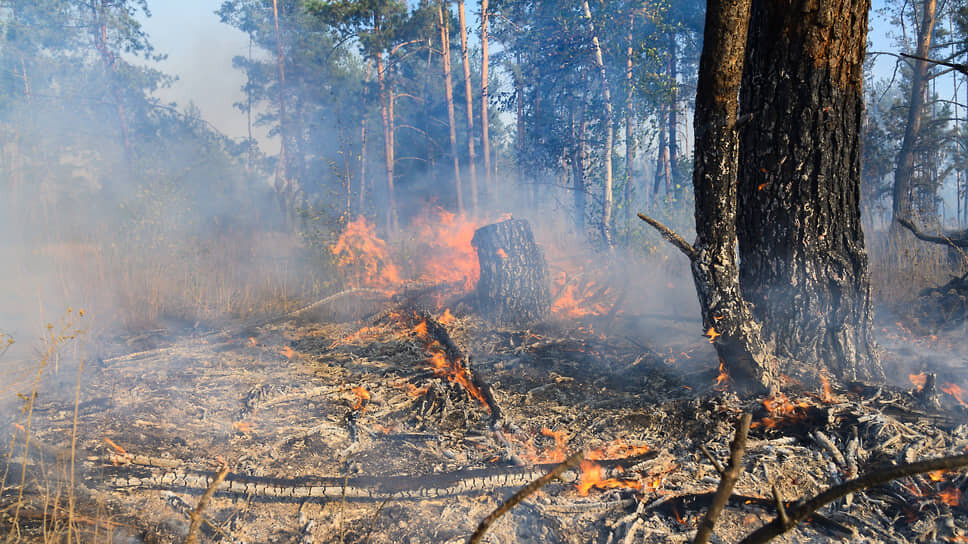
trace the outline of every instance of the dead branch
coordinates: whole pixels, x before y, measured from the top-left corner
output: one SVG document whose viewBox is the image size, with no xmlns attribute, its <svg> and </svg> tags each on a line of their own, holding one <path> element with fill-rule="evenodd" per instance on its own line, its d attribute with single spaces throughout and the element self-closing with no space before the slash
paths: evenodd
<svg viewBox="0 0 968 544">
<path fill-rule="evenodd" d="M 963 74 L 968 75 L 968 65 L 948 62 L 946 61 L 937 60 L 905 53 L 901 53 L 899 56 L 922 61 L 951 68 Z"/>
<path fill-rule="evenodd" d="M 711 536 L 712 530 L 718 518 L 729 499 L 729 498 L 742 470 L 742 461 L 748 433 L 752 420 L 752 414 L 744 413 L 738 423 L 734 440 L 732 444 L 729 462 L 725 470 L 720 471 L 721 480 L 707 512 L 699 526 L 694 540 L 694 544 L 706 544 Z"/>
<path fill-rule="evenodd" d="M 968 237 L 965 232 L 954 232 L 947 234 L 935 235 L 928 235 L 919 230 L 910 220 L 898 217 L 897 222 L 912 232 L 914 236 L 921 240 L 939 244 L 948 245 L 960 248 L 968 248 Z"/>
<path fill-rule="evenodd" d="M 482 521 L 468 540 L 468 544 L 476 544 L 480 542 L 488 529 L 496 520 L 522 501 L 558 477 L 566 471 L 578 465 L 584 458 L 584 451 L 579 451 L 554 468 L 549 472 L 521 489 L 505 501 Z"/>
<path fill-rule="evenodd" d="M 638 217 L 656 229 L 665 239 L 671 243 L 686 255 L 691 261 L 698 258 L 698 251 L 677 233 L 658 221 L 642 213 L 637 213 Z"/>
<path fill-rule="evenodd" d="M 968 466 L 968 455 L 957 455 L 889 467 L 874 467 L 863 476 L 828 489 L 805 502 L 797 504 L 787 510 L 785 522 L 778 517 L 743 539 L 739 544 L 763 544 L 793 528 L 796 524 L 809 516 L 825 505 L 849 494 L 884 484 L 899 478 L 940 470 L 951 470 Z"/>
<path fill-rule="evenodd" d="M 224 462 L 199 500 L 196 507 L 190 516 L 191 520 L 189 531 L 185 540 L 185 544 L 197 544 L 198 540 L 197 534 L 204 518 L 202 514 L 217 489 L 229 473 L 229 465 Z"/>
</svg>

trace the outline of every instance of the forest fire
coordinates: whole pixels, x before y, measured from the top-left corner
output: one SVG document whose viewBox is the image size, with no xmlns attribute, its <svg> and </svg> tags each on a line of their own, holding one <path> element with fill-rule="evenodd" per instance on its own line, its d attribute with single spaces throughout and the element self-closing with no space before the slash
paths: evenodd
<svg viewBox="0 0 968 544">
<path fill-rule="evenodd" d="M 582 472 L 577 488 L 580 495 L 587 496 L 592 488 L 602 489 L 610 489 L 621 488 L 637 490 L 642 488 L 641 482 L 634 480 L 625 480 L 614 478 L 605 478 L 602 467 L 600 465 L 589 460 L 584 460 L 580 465 Z"/>
<path fill-rule="evenodd" d="M 610 297 L 611 286 L 600 284 L 597 280 L 587 278 L 580 266 L 575 273 L 570 274 L 562 269 L 554 276 L 554 284 L 557 294 L 552 303 L 551 312 L 558 316 L 565 318 L 579 318 L 589 316 L 601 316 L 609 313 L 612 306 L 604 302 Z"/>
<path fill-rule="evenodd" d="M 478 386 L 474 384 L 469 372 L 461 361 L 448 356 L 444 347 L 435 339 L 430 336 L 429 331 L 428 321 L 424 320 L 413 327 L 412 334 L 422 341 L 425 349 L 429 352 L 430 357 L 427 361 L 436 375 L 444 378 L 463 387 L 471 397 L 478 401 L 484 409 L 490 412 L 490 407 L 483 393 Z"/>
<path fill-rule="evenodd" d="M 369 392 L 364 386 L 356 386 L 351 389 L 357 399 L 352 406 L 352 410 L 360 410 L 365 411 L 366 403 L 372 398 Z"/>
<path fill-rule="evenodd" d="M 798 422 L 803 421 L 807 418 L 807 410 L 811 405 L 806 400 L 801 400 L 796 403 L 792 402 L 784 393 L 779 393 L 775 395 L 767 398 L 762 401 L 763 406 L 769 414 L 758 421 L 754 421 L 751 425 L 751 428 L 756 428 L 760 426 L 770 429 L 776 429 L 780 427 Z"/>
<path fill-rule="evenodd" d="M 392 291 L 403 281 L 399 271 L 391 258 L 386 242 L 376 235 L 375 226 L 369 223 L 366 217 L 361 215 L 347 224 L 336 243 L 331 248 L 332 254 L 336 257 L 338 265 L 348 272 L 349 280 L 357 287 L 364 287 Z"/>
</svg>

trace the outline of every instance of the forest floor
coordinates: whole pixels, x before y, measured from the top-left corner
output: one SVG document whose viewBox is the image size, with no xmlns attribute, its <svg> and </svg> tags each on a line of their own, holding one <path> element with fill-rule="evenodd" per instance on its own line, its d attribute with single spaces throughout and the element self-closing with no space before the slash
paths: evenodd
<svg viewBox="0 0 968 544">
<path fill-rule="evenodd" d="M 69 529 L 83 541 L 181 542 L 189 531 L 189 515 L 221 461 L 232 470 L 204 512 L 203 539 L 236 542 L 464 542 L 483 518 L 532 477 L 527 467 L 549 465 L 580 449 L 599 459 L 567 474 L 500 518 L 484 540 L 488 542 L 683 542 L 690 540 L 720 478 L 699 447 L 703 445 L 724 462 L 739 414 L 754 413 L 743 472 L 730 503 L 717 525 L 713 542 L 735 542 L 776 515 L 771 483 L 786 502 L 806 498 L 880 463 L 899 463 L 965 452 L 968 447 L 965 401 L 957 386 L 966 376 L 965 348 L 951 339 L 917 335 L 901 322 L 884 322 L 879 333 L 890 372 L 900 383 L 881 387 L 834 383 L 829 390 L 806 391 L 792 384 L 787 396 L 740 400 L 717 377 L 714 352 L 696 323 L 673 312 L 555 320 L 530 328 L 496 328 L 460 304 L 432 316 L 470 358 L 469 370 L 490 389 L 503 417 L 496 425 L 487 406 L 459 383 L 453 368 L 434 368 L 442 348 L 430 342 L 410 308 L 400 307 L 361 320 L 293 319 L 263 325 L 187 333 L 162 329 L 116 338 L 102 346 L 100 359 L 88 363 L 79 387 L 72 376 L 44 385 L 34 402 L 13 399 L 33 411 L 1 410 L 5 484 L 0 495 L 0 531 L 27 541 L 62 541 Z M 962 472 L 904 479 L 837 501 L 777 542 L 968 542 L 968 478 Z M 927 405 L 915 392 L 921 366 L 937 374 L 939 404 Z M 24 456 L 25 435 L 33 442 Z"/>
</svg>

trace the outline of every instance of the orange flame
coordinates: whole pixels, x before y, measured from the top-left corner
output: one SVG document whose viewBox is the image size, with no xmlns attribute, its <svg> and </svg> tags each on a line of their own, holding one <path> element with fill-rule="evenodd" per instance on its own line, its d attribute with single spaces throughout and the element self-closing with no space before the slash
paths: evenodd
<svg viewBox="0 0 968 544">
<path fill-rule="evenodd" d="M 249 337 L 249 341 L 251 346 L 257 346 L 257 342 L 255 338 L 256 337 Z"/>
<path fill-rule="evenodd" d="M 938 495 L 940 501 L 950 506 L 956 507 L 960 504 L 961 496 L 961 490 L 957 488 L 947 488 L 939 491 Z"/>
<path fill-rule="evenodd" d="M 448 325 L 454 322 L 456 318 L 452 314 L 449 308 L 448 308 L 444 310 L 444 313 L 437 320 L 443 325 Z"/>
<path fill-rule="evenodd" d="M 787 424 L 806 419 L 806 411 L 810 406 L 810 404 L 802 400 L 794 404 L 783 392 L 767 398 L 763 400 L 763 404 L 770 415 L 757 422 L 753 422 L 750 428 L 755 428 L 761 426 L 772 429 L 777 428 L 784 424 Z"/>
<path fill-rule="evenodd" d="M 414 222 L 420 247 L 421 260 L 417 264 L 420 270 L 419 279 L 444 283 L 459 283 L 464 290 L 473 289 L 479 277 L 479 261 L 471 242 L 478 225 L 464 216 L 449 212 L 438 206 L 433 206 Z"/>
<path fill-rule="evenodd" d="M 365 286 L 377 289 L 392 290 L 403 281 L 399 271 L 390 258 L 386 242 L 376 235 L 375 227 L 368 222 L 365 216 L 361 216 L 347 224 L 336 243 L 330 249 L 336 258 L 337 265 L 349 271 L 353 281 L 357 287 Z"/>
<path fill-rule="evenodd" d="M 964 390 L 957 385 L 952 383 L 945 383 L 940 389 L 944 392 L 954 397 L 960 405 L 968 407 L 968 404 L 963 400 Z"/>
<path fill-rule="evenodd" d="M 822 383 L 821 401 L 828 404 L 833 403 L 837 400 L 834 395 L 829 381 L 825 374 L 820 374 L 820 378 Z"/>
<path fill-rule="evenodd" d="M 603 477 L 602 467 L 593 461 L 585 460 L 580 463 L 582 471 L 581 479 L 577 485 L 580 495 L 586 496 L 592 488 L 605 489 L 616 488 L 641 489 L 641 483 L 636 481 L 629 481 L 612 478 L 607 479 Z"/>
<path fill-rule="evenodd" d="M 727 388 L 728 382 L 730 378 L 725 368 L 725 361 L 722 359 L 720 359 L 719 366 L 719 373 L 715 380 L 714 390 L 723 391 Z"/>
<path fill-rule="evenodd" d="M 546 463 L 556 463 L 563 462 L 567 456 L 565 448 L 569 437 L 565 431 L 553 431 L 547 428 L 541 428 L 542 435 L 553 438 L 555 442 L 554 448 L 550 450 L 538 455 L 535 462 Z"/>
<path fill-rule="evenodd" d="M 714 327 L 710 327 L 707 332 L 703 335 L 707 337 L 708 337 L 710 343 L 714 343 L 716 338 L 722 335 L 716 331 Z"/>
<path fill-rule="evenodd" d="M 365 403 L 370 400 L 371 396 L 365 387 L 361 386 L 357 386 L 352 388 L 353 393 L 356 395 L 356 401 L 352 407 L 353 410 L 359 410 L 364 407 Z"/>
<path fill-rule="evenodd" d="M 286 357 L 287 359 L 291 359 L 295 355 L 295 351 L 289 346 L 284 346 L 280 351 L 280 353 Z"/>
<path fill-rule="evenodd" d="M 916 386 L 919 392 L 925 386 L 927 381 L 927 376 L 923 371 L 918 374 L 909 374 L 909 379 L 912 384 Z"/>
<path fill-rule="evenodd" d="M 599 448 L 591 449 L 585 457 L 590 460 L 621 459 L 642 455 L 649 452 L 650 448 L 645 445 L 632 445 L 620 439 L 609 443 L 604 446 Z"/>
<path fill-rule="evenodd" d="M 610 310 L 610 306 L 600 301 L 609 294 L 610 288 L 599 286 L 598 282 L 593 279 L 581 279 L 569 282 L 568 273 L 561 271 L 555 277 L 554 283 L 559 291 L 557 298 L 552 303 L 551 311 L 560 317 L 577 318 L 593 315 L 606 315 Z M 579 266 L 578 273 L 583 271 Z"/>
<path fill-rule="evenodd" d="M 444 377 L 449 381 L 459 384 L 490 413 L 490 408 L 482 391 L 473 383 L 469 372 L 460 360 L 450 360 L 444 352 L 442 346 L 436 341 L 429 337 L 427 320 L 424 320 L 413 328 L 413 332 L 419 338 L 424 341 L 426 349 L 431 352 L 428 362 L 434 371 L 435 375 Z"/>
</svg>

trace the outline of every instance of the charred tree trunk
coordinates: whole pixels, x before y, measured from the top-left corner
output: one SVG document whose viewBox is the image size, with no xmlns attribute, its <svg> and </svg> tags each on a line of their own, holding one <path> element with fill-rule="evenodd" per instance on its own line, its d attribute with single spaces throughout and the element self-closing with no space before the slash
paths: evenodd
<svg viewBox="0 0 968 544">
<path fill-rule="evenodd" d="M 804 4 L 803 10 L 764 0 L 753 0 L 742 92 L 742 110 L 756 117 L 754 122 L 745 125 L 741 133 L 738 230 L 741 288 L 763 327 L 763 338 L 774 343 L 777 355 L 804 363 L 821 365 L 843 380 L 884 378 L 872 333 L 872 309 L 868 262 L 860 218 L 860 132 L 863 115 L 863 65 L 870 0 L 847 0 Z"/>
<path fill-rule="evenodd" d="M 929 56 L 933 29 L 935 21 L 936 0 L 923 0 L 921 24 L 919 28 L 916 54 L 919 59 L 912 59 L 913 66 L 907 123 L 898 156 L 893 189 L 893 226 L 899 218 L 910 219 L 913 207 L 911 182 L 914 172 L 914 158 L 922 122 L 929 63 L 924 59 Z"/>
<path fill-rule="evenodd" d="M 700 304 L 705 331 L 738 390 L 745 393 L 758 392 L 774 385 L 776 377 L 775 362 L 760 335 L 760 329 L 740 291 L 736 261 L 737 171 L 737 113 L 751 0 L 710 0 L 707 4 L 704 37 L 697 88 L 695 119 L 695 159 L 693 176 L 697 238 L 693 246 L 651 218 L 639 215 L 656 228 L 690 258 L 692 272 Z"/>
<path fill-rule="evenodd" d="M 550 308 L 550 289 L 549 276 L 543 252 L 536 244 L 528 221 L 512 219 L 483 227 L 476 231 L 472 240 L 478 254 L 480 266 L 480 279 L 477 287 L 478 303 L 482 314 L 498 323 L 514 325 L 539 321 L 546 316 Z"/>
</svg>

